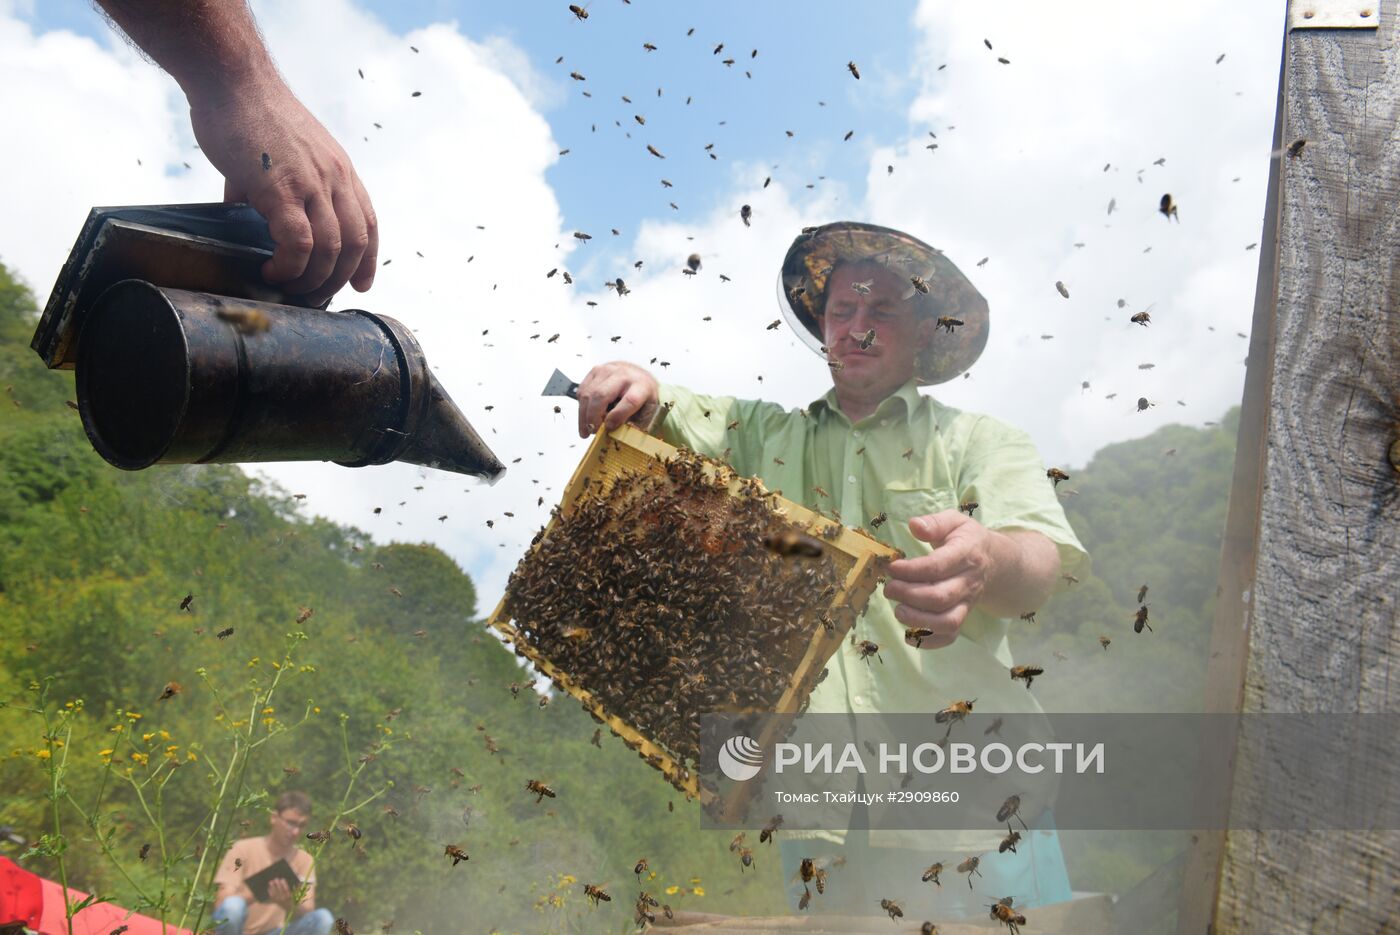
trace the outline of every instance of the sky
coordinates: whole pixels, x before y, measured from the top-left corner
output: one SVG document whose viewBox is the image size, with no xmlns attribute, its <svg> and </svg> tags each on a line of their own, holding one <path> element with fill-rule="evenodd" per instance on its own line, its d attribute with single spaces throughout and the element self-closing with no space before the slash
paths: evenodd
<svg viewBox="0 0 1400 935">
<path fill-rule="evenodd" d="M 265 465 L 260 472 L 303 499 L 300 509 L 368 530 L 378 539 L 435 542 L 475 577 L 487 612 L 581 456 L 572 403 L 538 396 L 555 367 L 580 380 L 592 365 L 619 358 L 650 366 L 659 378 L 698 390 L 806 406 L 830 385 L 826 367 L 778 318 L 777 269 L 801 227 L 849 218 L 901 228 L 943 250 L 989 299 L 992 338 L 967 378 L 927 390 L 949 404 L 995 416 L 1029 431 L 1048 465 L 1081 466 L 1103 445 L 1145 435 L 1167 423 L 1206 424 L 1238 402 L 1243 385 L 1279 70 L 1285 4 L 1258 0 L 1141 5 L 1097 0 L 1077 2 L 704 3 L 593 0 L 581 21 L 562 3 L 282 1 L 252 3 L 267 43 L 289 85 L 348 150 L 381 218 L 381 266 L 372 292 L 339 294 L 333 305 L 390 315 L 414 329 L 438 377 L 510 470 L 495 486 L 403 464 L 354 470 L 321 463 Z M 0 78 L 10 142 L 0 150 L 0 258 L 44 299 L 90 206 L 219 200 L 223 183 L 195 148 L 179 87 L 126 45 L 85 1 L 0 2 Z M 1177 221 L 1157 211 L 1164 192 L 1180 205 Z M 704 261 L 698 276 L 680 274 L 690 252 Z M 620 275 L 632 291 L 622 298 L 602 285 Z M 1143 309 L 1152 315 L 1145 329 L 1128 320 Z"/>
</svg>

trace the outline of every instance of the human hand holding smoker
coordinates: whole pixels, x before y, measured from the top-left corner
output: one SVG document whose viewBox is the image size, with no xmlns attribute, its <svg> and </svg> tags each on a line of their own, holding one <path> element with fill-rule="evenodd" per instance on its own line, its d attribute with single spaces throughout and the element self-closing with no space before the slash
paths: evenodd
<svg viewBox="0 0 1400 935">
<path fill-rule="evenodd" d="M 349 281 L 357 291 L 368 291 L 375 277 L 379 227 L 372 203 L 347 154 L 316 118 L 299 102 L 278 73 L 245 2 L 224 0 L 97 0 L 114 23 L 177 81 L 189 100 L 193 131 L 204 153 L 225 178 L 224 200 L 248 202 L 266 219 L 277 249 L 262 270 L 264 277 L 291 295 L 310 295 L 314 305 L 322 303 Z"/>
</svg>

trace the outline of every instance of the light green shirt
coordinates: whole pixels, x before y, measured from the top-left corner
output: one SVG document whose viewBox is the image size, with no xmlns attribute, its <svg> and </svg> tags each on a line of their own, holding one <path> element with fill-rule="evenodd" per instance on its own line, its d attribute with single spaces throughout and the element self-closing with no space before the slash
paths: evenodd
<svg viewBox="0 0 1400 935">
<path fill-rule="evenodd" d="M 866 530 L 913 558 L 933 550 L 909 531 L 910 518 L 956 508 L 964 501 L 977 501 L 975 518 L 990 530 L 1032 530 L 1046 535 L 1059 549 L 1062 575 L 1074 573 L 1088 557 L 1068 522 L 1036 449 L 1025 433 L 992 418 L 951 408 L 919 393 L 912 380 L 881 402 L 873 414 L 853 424 L 841 410 L 833 389 L 806 410 L 786 410 L 776 403 L 699 395 L 678 386 L 662 385 L 659 401 L 674 404 L 656 428 L 667 441 L 728 462 L 742 475 L 755 475 L 784 496 Z M 810 712 L 911 713 L 936 711 L 957 700 L 977 699 L 976 713 L 1040 713 L 1033 694 L 1009 677 L 1008 628 L 1035 624 L 997 618 L 974 607 L 953 644 L 942 649 L 916 649 L 906 644 L 891 602 L 877 589 L 855 627 L 855 638 L 879 644 L 879 658 L 860 659 L 848 642 L 828 663 L 828 675 L 810 697 Z M 871 519 L 883 512 L 888 520 L 872 530 Z"/>
</svg>

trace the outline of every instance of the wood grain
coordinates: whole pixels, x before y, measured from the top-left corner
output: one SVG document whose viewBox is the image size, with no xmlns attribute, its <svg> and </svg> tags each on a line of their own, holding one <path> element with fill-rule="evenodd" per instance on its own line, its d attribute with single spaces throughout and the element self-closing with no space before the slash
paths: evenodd
<svg viewBox="0 0 1400 935">
<path fill-rule="evenodd" d="M 1262 269 L 1222 573 L 1222 599 L 1213 642 L 1209 705 L 1224 710 L 1234 694 L 1247 712 L 1400 712 L 1400 679 L 1390 674 L 1400 656 L 1400 475 L 1386 454 L 1400 433 L 1400 50 L 1397 45 L 1398 0 L 1378 3 L 1379 30 L 1298 30 L 1286 37 L 1276 147 L 1307 140 L 1298 155 L 1279 154 L 1270 181 L 1278 232 L 1273 270 Z M 1313 833 L 1231 831 L 1218 851 L 1218 879 L 1208 873 L 1220 836 L 1202 835 L 1189 858 L 1179 926 L 1181 932 L 1400 932 L 1400 832 Z M 1250 774 L 1271 767 L 1243 756 L 1236 767 L 1233 807 L 1247 811 L 1253 791 Z M 1200 896 L 1217 884 L 1210 930 L 1203 922 Z M 1400 789 L 1376 789 L 1375 795 L 1400 796 Z"/>
</svg>

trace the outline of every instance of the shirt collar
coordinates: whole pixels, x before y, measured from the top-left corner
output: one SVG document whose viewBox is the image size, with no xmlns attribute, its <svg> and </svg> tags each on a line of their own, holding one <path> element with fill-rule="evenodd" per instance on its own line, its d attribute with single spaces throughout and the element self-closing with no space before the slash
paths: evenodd
<svg viewBox="0 0 1400 935">
<path fill-rule="evenodd" d="M 898 415 L 908 422 L 926 398 L 918 392 L 918 382 L 912 377 L 894 392 L 881 401 L 872 417 Z M 822 408 L 846 418 L 839 407 L 834 387 L 809 405 L 809 409 L 814 412 Z"/>
</svg>

